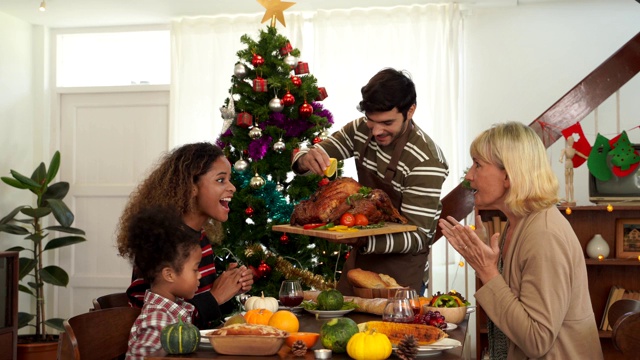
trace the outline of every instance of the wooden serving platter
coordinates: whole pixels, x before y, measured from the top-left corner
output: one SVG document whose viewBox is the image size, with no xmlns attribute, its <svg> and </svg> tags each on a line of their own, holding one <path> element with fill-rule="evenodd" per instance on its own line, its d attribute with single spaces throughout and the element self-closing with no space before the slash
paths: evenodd
<svg viewBox="0 0 640 360">
<path fill-rule="evenodd" d="M 339 241 L 342 240 L 354 239 L 365 236 L 387 234 L 401 232 L 413 231 L 417 230 L 417 226 L 413 225 L 405 225 L 393 223 L 386 223 L 382 228 L 364 229 L 353 232 L 341 232 L 325 230 L 317 230 L 313 229 L 309 230 L 305 230 L 302 226 L 292 225 L 274 225 L 271 230 L 275 231 L 284 232 L 304 235 L 322 238 L 342 242 L 348 243 L 348 241 Z"/>
</svg>

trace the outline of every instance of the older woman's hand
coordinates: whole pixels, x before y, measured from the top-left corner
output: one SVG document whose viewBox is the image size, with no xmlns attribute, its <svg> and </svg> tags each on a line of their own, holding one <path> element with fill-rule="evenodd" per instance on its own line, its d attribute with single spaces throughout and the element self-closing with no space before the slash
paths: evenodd
<svg viewBox="0 0 640 360">
<path fill-rule="evenodd" d="M 235 296 L 251 289 L 253 282 L 253 272 L 244 266 L 238 267 L 238 263 L 231 263 L 228 267 L 214 282 L 210 291 L 211 293 L 219 304 L 225 303 Z"/>
<path fill-rule="evenodd" d="M 479 215 L 476 219 L 478 227 L 474 229 L 470 226 L 464 226 L 457 222 L 455 218 L 449 216 L 445 219 L 439 219 L 439 225 L 443 234 L 454 249 L 464 257 L 466 261 L 476 272 L 482 283 L 486 283 L 494 277 L 500 275 L 497 266 L 498 261 L 500 254 L 499 243 L 499 233 L 491 235 L 490 245 L 485 244 L 486 233 Z"/>
</svg>

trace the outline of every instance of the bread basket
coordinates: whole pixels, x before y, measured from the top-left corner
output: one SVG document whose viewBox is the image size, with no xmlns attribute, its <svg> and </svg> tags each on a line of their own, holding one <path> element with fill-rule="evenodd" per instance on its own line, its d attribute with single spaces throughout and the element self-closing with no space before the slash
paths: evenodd
<svg viewBox="0 0 640 360">
<path fill-rule="evenodd" d="M 367 288 L 353 287 L 354 292 L 356 296 L 363 298 L 392 298 L 399 289 L 407 289 L 402 287 L 398 288 Z"/>
</svg>

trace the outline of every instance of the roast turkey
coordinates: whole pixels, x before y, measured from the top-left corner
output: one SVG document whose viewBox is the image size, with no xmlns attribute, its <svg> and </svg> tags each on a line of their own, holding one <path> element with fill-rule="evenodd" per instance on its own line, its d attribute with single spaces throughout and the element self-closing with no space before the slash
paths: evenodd
<svg viewBox="0 0 640 360">
<path fill-rule="evenodd" d="M 290 221 L 292 225 L 301 225 L 313 223 L 320 223 L 337 222 L 344 213 L 362 214 L 366 216 L 370 223 L 377 223 L 381 221 L 406 224 L 407 220 L 393 205 L 388 195 L 380 189 L 374 189 L 365 195 L 359 192 L 362 186 L 352 178 L 345 177 L 334 180 L 322 187 L 307 200 L 302 201 L 295 206 Z"/>
</svg>

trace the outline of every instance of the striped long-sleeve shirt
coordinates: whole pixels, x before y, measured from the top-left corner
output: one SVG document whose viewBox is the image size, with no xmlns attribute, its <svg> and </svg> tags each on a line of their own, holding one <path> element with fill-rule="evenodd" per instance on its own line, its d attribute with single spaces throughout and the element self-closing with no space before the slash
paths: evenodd
<svg viewBox="0 0 640 360">
<path fill-rule="evenodd" d="M 373 236 L 369 236 L 367 243 L 360 251 L 365 254 L 374 253 L 378 254 L 391 253 L 421 253 L 428 252 L 441 210 L 440 198 L 442 185 L 448 175 L 448 165 L 440 148 L 414 122 L 414 127 L 411 131 L 405 149 L 400 157 L 396 173 L 392 181 L 393 189 L 402 194 L 401 214 L 407 218 L 409 223 L 418 227 L 417 231 Z M 364 153 L 363 166 L 383 179 L 393 151 L 393 145 L 381 148 L 375 141 L 371 141 L 365 152 L 365 145 L 370 133 L 364 117 L 352 121 L 320 143 L 313 145 L 322 149 L 331 157 L 341 160 L 353 157 L 357 159 Z M 307 152 L 302 150 L 294 156 L 293 163 Z"/>
</svg>

